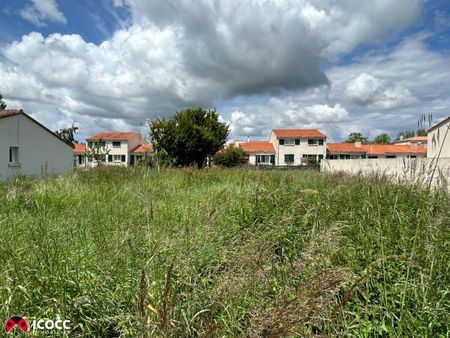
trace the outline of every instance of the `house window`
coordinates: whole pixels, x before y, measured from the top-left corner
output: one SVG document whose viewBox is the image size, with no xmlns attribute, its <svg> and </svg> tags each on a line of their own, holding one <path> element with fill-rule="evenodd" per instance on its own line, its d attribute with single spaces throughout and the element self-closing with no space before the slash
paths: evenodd
<svg viewBox="0 0 450 338">
<path fill-rule="evenodd" d="M 324 144 L 324 140 L 323 139 L 319 139 L 318 142 L 319 146 L 323 146 Z"/>
<path fill-rule="evenodd" d="M 313 139 L 308 139 L 308 145 L 311 146 L 317 146 L 317 140 Z"/>
<path fill-rule="evenodd" d="M 285 140 L 284 139 L 280 139 L 279 141 L 279 145 L 284 145 L 285 144 Z"/>
<path fill-rule="evenodd" d="M 295 140 L 293 139 L 286 139 L 285 141 L 285 145 L 289 146 L 293 146 L 295 144 Z"/>
<path fill-rule="evenodd" d="M 100 143 L 102 148 L 105 148 L 106 147 L 106 143 L 107 142 L 103 141 Z"/>
<path fill-rule="evenodd" d="M 369 154 L 368 159 L 377 159 L 378 157 L 379 156 L 370 155 Z"/>
<path fill-rule="evenodd" d="M 285 153 L 284 158 L 285 163 L 289 164 L 294 163 L 294 154 L 286 154 Z"/>
<path fill-rule="evenodd" d="M 119 141 L 113 141 L 112 144 L 113 148 L 120 148 L 121 146 L 121 142 Z"/>
<path fill-rule="evenodd" d="M 121 160 L 122 162 L 126 162 L 126 155 L 121 155 Z"/>
<path fill-rule="evenodd" d="M 121 162 L 122 160 L 122 155 L 109 155 L 112 156 L 112 161 L 115 162 Z"/>
<path fill-rule="evenodd" d="M 320 154 L 319 154 L 318 158 L 319 162 L 324 158 L 324 155 Z"/>
<path fill-rule="evenodd" d="M 396 155 L 386 155 L 386 158 L 396 158 Z"/>
<path fill-rule="evenodd" d="M 270 164 L 271 162 L 271 155 L 256 155 L 257 164 Z"/>
<path fill-rule="evenodd" d="M 295 139 L 295 145 L 300 145 L 300 139 Z"/>
<path fill-rule="evenodd" d="M 19 147 L 15 146 L 11 146 L 9 149 L 9 164 L 13 166 L 18 166 L 19 164 Z"/>
</svg>

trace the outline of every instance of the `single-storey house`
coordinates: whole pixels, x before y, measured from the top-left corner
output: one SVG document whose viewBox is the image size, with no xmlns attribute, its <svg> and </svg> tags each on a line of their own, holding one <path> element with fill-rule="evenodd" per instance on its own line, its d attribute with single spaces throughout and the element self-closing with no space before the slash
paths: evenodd
<svg viewBox="0 0 450 338">
<path fill-rule="evenodd" d="M 275 150 L 271 142 L 265 141 L 250 141 L 248 142 L 244 142 L 235 144 L 235 146 L 240 146 L 245 154 L 244 162 L 251 165 L 271 165 L 275 164 Z"/>
<path fill-rule="evenodd" d="M 415 136 L 411 137 L 399 140 L 394 142 L 394 144 L 399 145 L 422 145 L 426 147 L 427 145 L 427 141 L 428 137 L 426 136 Z"/>
<path fill-rule="evenodd" d="M 355 159 L 366 158 L 370 159 L 381 158 L 407 158 L 426 157 L 427 151 L 425 146 L 419 146 L 415 144 L 406 145 L 390 144 L 361 144 L 361 142 L 357 142 L 353 143 L 327 143 L 327 159 Z"/>
<path fill-rule="evenodd" d="M 0 180 L 8 179 L 16 175 L 39 176 L 41 177 L 50 174 L 57 174 L 69 171 L 73 169 L 73 145 L 65 142 L 49 129 L 27 114 L 22 110 L 0 110 Z"/>
</svg>

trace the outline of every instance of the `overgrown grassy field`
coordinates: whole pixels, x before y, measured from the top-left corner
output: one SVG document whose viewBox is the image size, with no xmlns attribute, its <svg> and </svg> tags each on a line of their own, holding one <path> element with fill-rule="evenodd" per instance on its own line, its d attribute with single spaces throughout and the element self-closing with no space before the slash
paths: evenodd
<svg viewBox="0 0 450 338">
<path fill-rule="evenodd" d="M 299 171 L 209 170 L 157 170 L 114 168 L 100 168 L 59 177 L 50 177 L 40 181 L 22 179 L 8 184 L 0 184 L 0 295 L 2 320 L 15 313 L 26 317 L 71 319 L 71 337 L 260 337 L 331 336 L 369 337 L 383 336 L 447 337 L 450 329 L 450 198 L 445 188 L 430 192 L 413 185 L 393 185 L 382 178 L 354 178 Z"/>
</svg>

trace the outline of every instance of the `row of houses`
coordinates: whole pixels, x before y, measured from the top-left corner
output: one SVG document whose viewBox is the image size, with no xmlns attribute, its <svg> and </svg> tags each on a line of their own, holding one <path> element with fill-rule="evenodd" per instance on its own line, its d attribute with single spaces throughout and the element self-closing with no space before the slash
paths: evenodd
<svg viewBox="0 0 450 338">
<path fill-rule="evenodd" d="M 75 167 L 89 167 L 99 164 L 90 154 L 97 144 L 105 155 L 103 161 L 107 165 L 135 166 L 144 155 L 154 153 L 152 145 L 138 132 L 101 132 L 87 138 L 84 144 L 70 144 L 63 141 L 53 132 L 21 110 L 2 110 L 0 114 L 0 180 L 19 174 L 38 176 L 60 173 L 71 170 Z M 325 158 L 335 160 L 389 158 L 443 157 L 450 157 L 450 139 L 447 135 L 450 128 L 450 117 L 430 129 L 427 137 L 417 137 L 403 140 L 391 145 L 370 145 L 358 143 L 335 143 L 327 142 L 327 135 L 316 129 L 275 129 L 271 131 L 268 141 L 253 141 L 243 142 L 235 141 L 234 145 L 242 148 L 245 154 L 246 162 L 250 165 L 267 165 L 288 166 L 318 163 Z"/>
<path fill-rule="evenodd" d="M 235 141 L 234 145 L 242 148 L 246 155 L 246 163 L 253 165 L 275 165 L 279 166 L 317 164 L 324 158 L 345 160 L 346 159 L 365 159 L 388 158 L 406 158 L 427 157 L 427 139 L 422 137 L 406 139 L 391 145 L 367 144 L 362 144 L 361 142 L 349 143 L 329 143 L 325 134 L 316 129 L 275 129 L 272 130 L 268 141 L 255 141 L 243 142 Z"/>
</svg>

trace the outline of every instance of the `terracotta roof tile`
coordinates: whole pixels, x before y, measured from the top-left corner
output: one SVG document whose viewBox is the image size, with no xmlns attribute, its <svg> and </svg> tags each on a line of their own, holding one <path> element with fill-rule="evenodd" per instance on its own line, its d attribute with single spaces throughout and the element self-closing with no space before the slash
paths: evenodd
<svg viewBox="0 0 450 338">
<path fill-rule="evenodd" d="M 404 145 L 380 145 L 375 144 L 371 145 L 364 145 L 360 146 L 367 151 L 367 155 L 388 155 L 405 154 L 410 155 L 419 154 L 426 155 L 426 149 L 424 146 Z"/>
<path fill-rule="evenodd" d="M 248 142 L 244 142 L 239 144 L 239 145 L 243 150 L 246 153 L 275 153 L 275 150 L 271 142 L 265 141 L 250 141 Z"/>
<path fill-rule="evenodd" d="M 365 154 L 366 150 L 356 146 L 355 145 L 354 143 L 327 143 L 327 150 L 331 153 L 356 153 Z"/>
<path fill-rule="evenodd" d="M 14 109 L 9 109 L 5 110 L 0 110 L 0 118 L 8 117 L 10 116 L 19 115 L 23 113 L 23 111 L 22 110 Z"/>
<path fill-rule="evenodd" d="M 296 138 L 294 137 L 303 138 L 326 138 L 326 135 L 316 129 L 273 129 L 272 131 L 277 137 L 278 138 Z"/>
<path fill-rule="evenodd" d="M 329 153 L 334 154 L 358 153 L 376 156 L 387 155 L 398 155 L 402 154 L 409 155 L 413 155 L 417 154 L 426 155 L 426 149 L 424 146 L 404 145 L 380 144 L 374 144 L 364 145 L 364 144 L 359 147 L 355 146 L 354 143 L 327 143 L 327 149 Z"/>
<path fill-rule="evenodd" d="M 116 140 L 125 141 L 134 137 L 138 135 L 138 133 L 136 132 L 100 132 L 96 134 L 87 138 L 86 140 L 89 141 L 96 141 L 100 140 L 105 141 L 111 141 Z"/>
<path fill-rule="evenodd" d="M 427 136 L 416 136 L 412 137 L 406 138 L 402 140 L 395 141 L 395 143 L 410 142 L 423 142 L 427 141 Z"/>
<path fill-rule="evenodd" d="M 74 151 L 75 154 L 84 154 L 86 152 L 86 148 L 85 144 L 75 144 Z"/>
<path fill-rule="evenodd" d="M 139 145 L 130 152 L 132 153 L 152 153 L 154 152 L 153 145 L 151 144 L 141 144 L 143 145 Z"/>
</svg>

